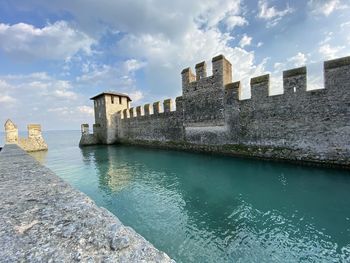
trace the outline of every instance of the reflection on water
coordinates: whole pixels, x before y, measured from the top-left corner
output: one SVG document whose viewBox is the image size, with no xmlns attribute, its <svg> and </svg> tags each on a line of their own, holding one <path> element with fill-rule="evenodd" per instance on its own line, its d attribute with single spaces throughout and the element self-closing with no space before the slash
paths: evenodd
<svg viewBox="0 0 350 263">
<path fill-rule="evenodd" d="M 99 175 L 99 182 L 100 188 L 105 191 L 113 193 L 121 190 L 129 184 L 131 180 L 131 172 L 130 167 L 126 166 L 122 167 L 116 165 L 113 161 L 113 149 L 107 146 L 104 150 L 99 152 L 99 148 L 81 148 L 81 152 L 83 157 L 83 161 L 86 165 L 90 165 L 94 161 Z M 106 163 L 106 165 L 97 165 L 100 163 Z"/>
<path fill-rule="evenodd" d="M 346 171 L 306 167 L 287 164 L 221 157 L 206 155 L 119 146 L 78 148 L 79 132 L 56 132 L 55 134 L 47 133 L 45 138 L 48 142 L 50 147 L 45 163 L 60 176 L 88 195 L 100 205 L 105 207 L 118 216 L 126 225 L 130 225 L 158 248 L 166 252 L 179 262 L 350 262 L 350 173 Z"/>
<path fill-rule="evenodd" d="M 48 153 L 47 151 L 39 151 L 35 152 L 29 152 L 29 154 L 42 164 L 44 164 L 44 166 L 46 162 L 46 158 Z"/>
</svg>

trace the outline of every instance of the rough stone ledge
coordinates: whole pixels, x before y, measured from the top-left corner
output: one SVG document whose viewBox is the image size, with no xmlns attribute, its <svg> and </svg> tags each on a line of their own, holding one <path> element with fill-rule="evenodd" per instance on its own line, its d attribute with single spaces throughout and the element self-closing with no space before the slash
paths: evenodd
<svg viewBox="0 0 350 263">
<path fill-rule="evenodd" d="M 188 68 L 183 69 L 181 73 L 182 74 L 187 73 L 191 71 L 190 67 L 186 67 Z"/>
<path fill-rule="evenodd" d="M 250 83 L 252 85 L 268 82 L 270 77 L 270 75 L 268 74 L 264 74 L 266 75 L 263 75 L 251 78 Z"/>
<path fill-rule="evenodd" d="M 195 67 L 196 68 L 201 68 L 205 66 L 205 61 L 203 61 L 201 62 L 196 64 Z"/>
<path fill-rule="evenodd" d="M 330 60 L 324 62 L 324 70 L 331 69 L 348 65 L 350 65 L 350 56 L 347 57 L 339 58 L 338 59 Z"/>
<path fill-rule="evenodd" d="M 139 262 L 174 262 L 164 253 L 159 251 L 132 229 L 123 225 L 117 218 L 105 209 L 99 207 L 86 195 L 74 189 L 51 171 L 40 164 L 16 145 L 5 145 L 0 154 L 0 262 Z"/>
<path fill-rule="evenodd" d="M 287 78 L 296 76 L 301 75 L 305 75 L 307 72 L 307 68 L 305 67 L 298 67 L 300 68 L 296 68 L 288 70 L 283 71 L 283 78 Z"/>
<path fill-rule="evenodd" d="M 212 62 L 218 61 L 224 59 L 225 58 L 222 54 L 217 56 L 216 56 L 212 58 Z"/>
<path fill-rule="evenodd" d="M 240 81 L 235 81 L 237 82 L 230 83 L 225 85 L 225 89 L 238 89 L 240 86 Z"/>
</svg>

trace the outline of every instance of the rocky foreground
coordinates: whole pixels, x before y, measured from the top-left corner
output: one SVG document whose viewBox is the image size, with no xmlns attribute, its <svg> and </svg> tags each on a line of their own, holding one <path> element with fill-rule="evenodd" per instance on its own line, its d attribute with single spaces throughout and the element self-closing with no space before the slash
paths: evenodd
<svg viewBox="0 0 350 263">
<path fill-rule="evenodd" d="M 164 253 L 154 248 L 151 244 L 129 227 L 124 226 L 115 216 L 105 209 L 99 207 L 86 195 L 74 189 L 47 168 L 41 165 L 16 145 L 9 144 L 4 147 L 0 153 L 0 262 L 70 262 L 74 261 L 91 262 L 174 262 Z"/>
</svg>

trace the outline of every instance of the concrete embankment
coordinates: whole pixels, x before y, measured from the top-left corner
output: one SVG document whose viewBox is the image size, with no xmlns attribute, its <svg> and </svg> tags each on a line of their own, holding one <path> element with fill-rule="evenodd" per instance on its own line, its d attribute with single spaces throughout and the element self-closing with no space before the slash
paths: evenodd
<svg viewBox="0 0 350 263">
<path fill-rule="evenodd" d="M 5 145 L 0 154 L 0 262 L 70 262 L 74 261 L 91 262 L 174 262 L 164 253 L 159 251 L 132 229 L 123 225 L 116 217 L 106 210 L 97 206 L 89 197 L 73 188 L 48 169 L 40 164 L 16 145 Z"/>
</svg>

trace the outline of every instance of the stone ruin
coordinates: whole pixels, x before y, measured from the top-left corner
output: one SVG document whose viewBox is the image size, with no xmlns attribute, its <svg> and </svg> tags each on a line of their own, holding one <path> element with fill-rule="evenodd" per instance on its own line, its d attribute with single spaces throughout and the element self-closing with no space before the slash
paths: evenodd
<svg viewBox="0 0 350 263">
<path fill-rule="evenodd" d="M 18 133 L 18 129 L 16 125 L 9 119 L 5 122 L 5 126 L 4 124 L 6 136 L 5 134 L 5 144 L 17 144 L 24 150 L 28 152 L 30 152 L 48 150 L 48 146 L 42 136 L 41 131 L 41 125 L 39 124 L 30 124 L 27 126 L 28 132 L 28 136 L 27 138 L 23 138 L 19 137 Z"/>
</svg>

